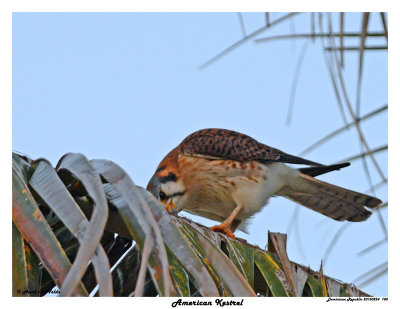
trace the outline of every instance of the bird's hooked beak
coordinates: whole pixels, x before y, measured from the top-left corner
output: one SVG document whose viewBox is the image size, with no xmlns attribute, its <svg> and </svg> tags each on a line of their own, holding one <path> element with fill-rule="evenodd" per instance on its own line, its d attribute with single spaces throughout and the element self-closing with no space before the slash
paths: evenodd
<svg viewBox="0 0 400 309">
<path fill-rule="evenodd" d="M 171 198 L 167 200 L 163 202 L 161 202 L 165 205 L 165 209 L 170 213 L 175 213 L 175 214 L 177 213 L 175 204 L 173 198 Z"/>
</svg>

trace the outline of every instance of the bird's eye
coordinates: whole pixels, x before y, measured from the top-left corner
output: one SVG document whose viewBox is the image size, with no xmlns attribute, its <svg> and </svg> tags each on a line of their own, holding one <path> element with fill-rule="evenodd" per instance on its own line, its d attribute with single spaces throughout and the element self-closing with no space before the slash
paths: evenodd
<svg viewBox="0 0 400 309">
<path fill-rule="evenodd" d="M 162 191 L 161 192 L 160 190 L 159 197 L 161 201 L 165 201 L 167 198 L 166 194 Z"/>
</svg>

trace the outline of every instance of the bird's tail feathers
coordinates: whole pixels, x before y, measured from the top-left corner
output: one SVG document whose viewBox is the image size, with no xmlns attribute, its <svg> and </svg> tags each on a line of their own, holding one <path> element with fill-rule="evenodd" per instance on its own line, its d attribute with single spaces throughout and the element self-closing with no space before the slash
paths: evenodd
<svg viewBox="0 0 400 309">
<path fill-rule="evenodd" d="M 250 224 L 249 218 L 245 219 L 247 220 L 242 220 L 238 226 L 237 229 L 247 234 L 249 234 L 248 228 Z"/>
<path fill-rule="evenodd" d="M 365 221 L 372 213 L 366 207 L 374 209 L 382 203 L 380 199 L 364 194 L 353 191 L 324 182 L 300 172 L 294 183 L 282 189 L 279 194 L 296 202 L 302 205 L 336 220 L 341 221 L 345 220 L 354 222 Z"/>
</svg>

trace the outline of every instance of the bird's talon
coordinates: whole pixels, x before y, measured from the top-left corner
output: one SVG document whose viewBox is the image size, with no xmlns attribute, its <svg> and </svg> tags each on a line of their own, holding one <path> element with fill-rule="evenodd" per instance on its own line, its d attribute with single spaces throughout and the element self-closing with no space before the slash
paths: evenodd
<svg viewBox="0 0 400 309">
<path fill-rule="evenodd" d="M 222 223 L 223 224 L 212 226 L 210 229 L 216 232 L 221 232 L 225 234 L 229 237 L 233 239 L 235 239 L 236 238 L 232 231 L 230 230 L 229 225 Z"/>
</svg>

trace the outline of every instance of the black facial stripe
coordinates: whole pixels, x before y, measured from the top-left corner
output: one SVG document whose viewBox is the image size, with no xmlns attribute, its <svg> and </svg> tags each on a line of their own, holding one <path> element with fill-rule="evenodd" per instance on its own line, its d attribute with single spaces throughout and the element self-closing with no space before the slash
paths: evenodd
<svg viewBox="0 0 400 309">
<path fill-rule="evenodd" d="M 157 173 L 165 169 L 166 167 L 167 166 L 162 166 L 158 168 L 158 169 L 154 172 Z"/>
<path fill-rule="evenodd" d="M 182 191 L 184 192 L 177 192 L 173 194 L 167 196 L 167 198 L 172 198 L 178 196 L 183 196 L 184 195 L 186 191 Z"/>
<path fill-rule="evenodd" d="M 159 177 L 160 183 L 165 183 L 170 181 L 175 182 L 177 179 L 176 175 L 171 172 L 168 175 L 160 177 L 160 179 Z"/>
</svg>

